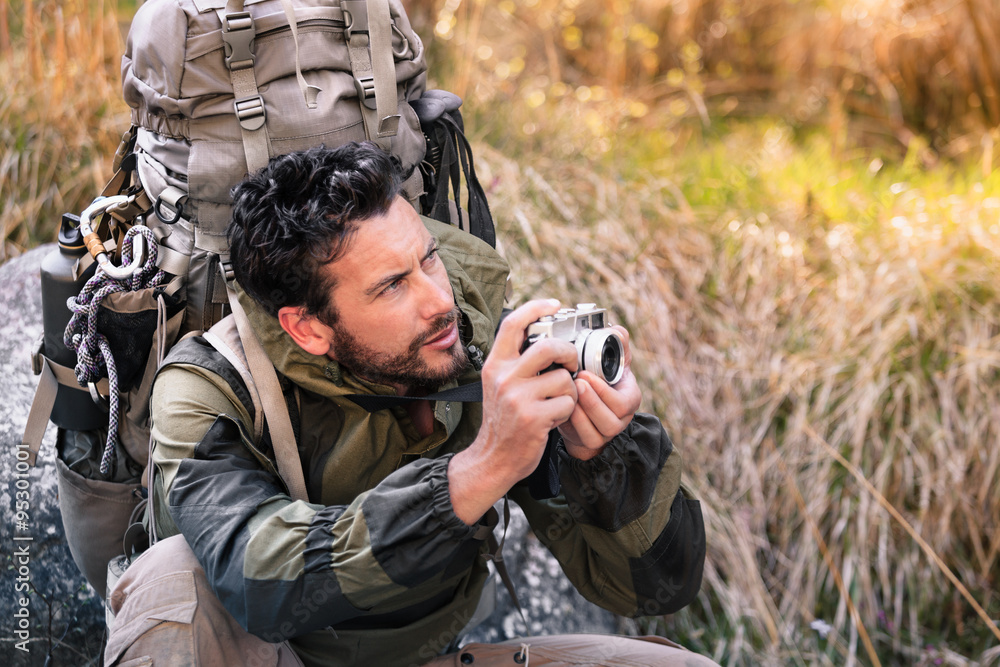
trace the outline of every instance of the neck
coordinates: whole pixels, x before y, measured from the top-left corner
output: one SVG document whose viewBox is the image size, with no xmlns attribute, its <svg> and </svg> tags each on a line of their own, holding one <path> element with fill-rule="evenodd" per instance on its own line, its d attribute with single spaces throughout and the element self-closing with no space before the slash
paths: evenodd
<svg viewBox="0 0 1000 667">
<path fill-rule="evenodd" d="M 397 396 L 408 396 L 417 397 L 426 395 L 430 392 L 418 386 L 415 386 L 371 379 L 355 372 L 355 376 L 369 384 L 376 385 L 380 385 L 390 387 Z"/>
<path fill-rule="evenodd" d="M 406 406 L 407 411 L 414 426 L 421 437 L 426 437 L 432 434 L 434 430 L 434 417 L 432 407 L 430 401 L 414 401 Z"/>
</svg>

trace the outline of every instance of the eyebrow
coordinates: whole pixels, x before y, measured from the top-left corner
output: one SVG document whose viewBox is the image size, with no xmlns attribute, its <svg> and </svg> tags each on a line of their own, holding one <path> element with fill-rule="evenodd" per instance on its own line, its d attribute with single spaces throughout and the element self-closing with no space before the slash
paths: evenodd
<svg viewBox="0 0 1000 667">
<path fill-rule="evenodd" d="M 365 290 L 364 294 L 369 297 L 375 296 L 387 286 L 395 282 L 404 278 L 412 272 L 412 268 L 408 270 L 386 276 Z M 426 259 L 438 249 L 438 240 L 432 236 L 428 243 L 426 252 L 423 259 Z"/>
</svg>

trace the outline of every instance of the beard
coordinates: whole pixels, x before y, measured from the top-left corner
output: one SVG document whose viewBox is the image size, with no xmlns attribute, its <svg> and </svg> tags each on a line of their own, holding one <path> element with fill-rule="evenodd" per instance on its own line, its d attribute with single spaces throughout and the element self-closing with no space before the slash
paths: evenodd
<svg viewBox="0 0 1000 667">
<path fill-rule="evenodd" d="M 446 351 L 449 357 L 439 368 L 432 368 L 421 355 L 423 345 L 443 332 L 459 319 L 461 313 L 457 306 L 451 312 L 436 319 L 426 332 L 415 337 L 404 351 L 397 353 L 386 352 L 373 349 L 344 329 L 338 321 L 333 326 L 332 354 L 339 364 L 359 377 L 374 383 L 395 386 L 400 385 L 415 389 L 434 389 L 458 378 L 470 364 L 459 339 L 454 346 Z"/>
</svg>

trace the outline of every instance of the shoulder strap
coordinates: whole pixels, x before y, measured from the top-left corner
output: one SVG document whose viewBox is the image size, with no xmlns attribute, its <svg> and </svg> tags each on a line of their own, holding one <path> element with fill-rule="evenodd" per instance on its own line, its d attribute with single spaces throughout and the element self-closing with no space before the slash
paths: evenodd
<svg viewBox="0 0 1000 667">
<path fill-rule="evenodd" d="M 253 376 L 247 366 L 247 358 L 236 325 L 234 318 L 225 318 L 201 335 L 216 351 L 221 354 L 240 375 L 246 386 L 254 408 L 254 430 L 253 435 L 255 442 L 259 442 L 263 437 L 263 406 Z"/>
<path fill-rule="evenodd" d="M 228 263 L 222 262 L 220 266 L 226 285 L 229 301 L 253 383 L 260 401 L 265 418 L 271 439 L 279 474 L 287 486 L 291 497 L 295 500 L 308 500 L 295 434 L 276 372 L 238 299 L 232 280 L 231 270 L 227 270 Z"/>
</svg>

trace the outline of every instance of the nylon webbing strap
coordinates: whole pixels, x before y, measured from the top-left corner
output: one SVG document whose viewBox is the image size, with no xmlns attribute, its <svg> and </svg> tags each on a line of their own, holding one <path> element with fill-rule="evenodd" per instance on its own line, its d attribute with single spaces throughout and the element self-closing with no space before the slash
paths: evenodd
<svg viewBox="0 0 1000 667">
<path fill-rule="evenodd" d="M 122 194 L 127 195 L 128 200 L 114 207 L 106 209 L 100 218 L 105 222 L 110 218 L 120 223 L 132 225 L 136 217 L 146 212 L 152 207 L 152 203 L 137 177 L 133 185 L 132 176 L 136 171 L 136 163 L 133 152 L 138 128 L 134 125 L 125 132 L 115 154 L 113 162 L 114 173 L 101 192 L 101 196 L 105 197 Z"/>
<path fill-rule="evenodd" d="M 421 397 L 390 395 L 354 394 L 346 395 L 346 397 L 369 412 L 375 412 L 396 406 L 417 401 L 482 402 L 482 385 L 481 380 L 473 383 L 462 385 Z"/>
<path fill-rule="evenodd" d="M 392 52 L 391 39 L 392 23 L 387 0 L 341 0 L 341 7 L 348 21 L 347 42 L 350 61 L 367 138 L 373 141 L 386 151 L 391 151 L 391 137 L 397 134 L 399 120 L 396 87 L 395 64 Z"/>
<path fill-rule="evenodd" d="M 159 540 L 156 516 L 157 512 L 154 506 L 156 467 L 154 463 L 153 451 L 155 442 L 151 429 L 147 444 L 147 472 L 146 487 L 149 491 L 147 498 L 147 504 L 150 511 L 147 514 L 148 534 L 151 546 Z M 155 368 L 161 367 L 167 351 L 167 331 L 168 323 L 166 303 L 162 295 L 157 298 L 157 315 Z M 151 383 L 156 372 L 146 374 Z M 151 392 L 151 384 L 143 395 L 149 396 Z M 131 553 L 126 549 L 125 554 Z"/>
<path fill-rule="evenodd" d="M 254 436 L 257 441 L 263 436 L 263 406 L 252 375 L 239 355 L 223 340 L 210 329 L 201 334 L 204 339 L 212 345 L 237 371 L 247 386 L 254 409 Z"/>
<path fill-rule="evenodd" d="M 256 35 L 253 19 L 249 12 L 244 11 L 244 0 L 229 0 L 222 16 L 222 34 L 226 49 L 226 65 L 229 70 L 234 94 L 234 110 L 241 128 L 248 173 L 254 173 L 267 164 L 271 151 L 270 139 L 266 127 L 266 112 L 263 100 L 259 93 L 254 71 L 254 58 L 252 43 Z"/>
<path fill-rule="evenodd" d="M 172 249 L 161 243 L 157 258 L 157 266 L 161 269 L 175 276 L 180 276 L 187 275 L 189 269 L 190 259 L 189 255 Z"/>
<path fill-rule="evenodd" d="M 56 399 L 59 384 L 80 391 L 89 391 L 79 385 L 74 369 L 54 362 L 38 353 L 33 359 L 40 380 L 31 406 L 22 439 L 22 447 L 26 447 L 29 453 L 28 464 L 34 465 Z M 104 378 L 95 385 L 95 389 L 106 397 L 109 391 L 108 378 Z"/>
<path fill-rule="evenodd" d="M 36 459 L 55 400 L 58 388 L 58 382 L 47 361 L 43 357 L 43 363 L 38 385 L 29 413 L 24 433 L 22 437 L 22 447 L 26 447 L 28 451 L 28 464 L 34 467 Z"/>
<path fill-rule="evenodd" d="M 392 23 L 388 0 L 367 0 L 369 20 L 371 59 L 375 80 L 375 88 L 376 110 L 378 119 L 377 134 L 379 138 L 396 136 L 399 121 L 395 66 L 392 50 L 391 39 Z"/>
<path fill-rule="evenodd" d="M 247 365 L 256 385 L 260 391 L 260 397 L 272 442 L 279 474 L 288 487 L 290 495 L 294 500 L 308 501 L 307 494 L 295 437 L 288 411 L 276 372 L 238 299 L 235 289 L 226 274 L 225 265 L 220 264 L 227 288 L 230 303 L 247 360 Z"/>
<path fill-rule="evenodd" d="M 304 98 L 307 108 L 314 109 L 317 107 L 317 101 L 318 93 L 322 91 L 319 87 L 309 85 L 306 81 L 302 73 L 298 32 L 297 20 L 294 7 L 291 0 L 280 0 L 291 31 L 295 52 L 295 68 L 297 81 Z"/>
<path fill-rule="evenodd" d="M 530 627 L 516 593 L 513 581 L 507 569 L 502 553 L 502 549 L 510 519 L 510 513 L 508 500 L 506 494 L 503 499 L 503 535 L 498 542 L 494 533 L 491 530 L 487 536 L 487 541 L 490 552 L 487 558 L 493 562 L 504 584 L 508 591 L 525 627 L 526 636 L 531 636 Z M 494 508 L 490 509 L 495 512 Z"/>
<path fill-rule="evenodd" d="M 46 357 L 40 355 L 40 362 L 45 369 L 54 376 L 57 383 L 80 391 L 88 392 L 88 387 L 80 387 L 74 368 L 59 364 Z M 103 378 L 94 384 L 96 390 L 103 396 L 107 396 L 110 390 L 110 386 L 107 378 Z"/>
</svg>

